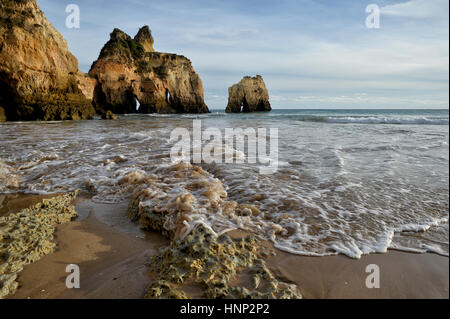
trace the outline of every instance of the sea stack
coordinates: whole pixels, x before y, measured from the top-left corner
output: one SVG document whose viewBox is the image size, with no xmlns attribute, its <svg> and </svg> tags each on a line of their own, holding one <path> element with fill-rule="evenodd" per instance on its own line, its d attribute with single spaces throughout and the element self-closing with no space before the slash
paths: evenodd
<svg viewBox="0 0 450 319">
<path fill-rule="evenodd" d="M 58 31 L 52 26 L 38 6 L 35 0 L 2 1 L 0 3 L 0 121 L 33 120 L 74 120 L 89 119 L 93 117 L 95 112 L 91 102 L 80 90 L 78 80 L 78 61 L 69 51 L 66 41 Z"/>
<path fill-rule="evenodd" d="M 93 63 L 89 75 L 97 80 L 96 87 L 94 91 L 93 102 L 97 113 L 101 114 L 110 111 L 116 114 L 137 113 L 208 113 L 209 110 L 204 101 L 204 91 L 201 79 L 192 66 L 191 62 L 186 57 L 174 54 L 155 52 L 153 36 L 148 26 L 144 26 L 139 31 L 134 39 L 121 30 L 116 28 L 110 35 L 110 39 L 101 50 L 98 60 Z M 135 109 L 139 101 L 139 110 Z"/>
<path fill-rule="evenodd" d="M 269 94 L 263 79 L 259 74 L 255 77 L 246 76 L 238 83 L 229 88 L 229 98 L 226 110 L 227 113 L 254 112 L 263 112 L 272 110 L 269 100 Z"/>
</svg>

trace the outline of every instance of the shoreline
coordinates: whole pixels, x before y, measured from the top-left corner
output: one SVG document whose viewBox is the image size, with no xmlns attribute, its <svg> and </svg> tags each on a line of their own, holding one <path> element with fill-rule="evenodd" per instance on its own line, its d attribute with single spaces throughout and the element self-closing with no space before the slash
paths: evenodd
<svg viewBox="0 0 450 319">
<path fill-rule="evenodd" d="M 96 204 L 88 199 L 78 198 L 75 203 L 79 218 L 74 221 L 57 226 L 55 241 L 58 245 L 54 253 L 44 256 L 37 262 L 25 266 L 18 279 L 20 287 L 15 294 L 7 297 L 13 299 L 66 299 L 89 298 L 101 299 L 108 298 L 143 298 L 150 283 L 150 278 L 146 265 L 151 257 L 157 253 L 159 248 L 168 246 L 169 240 L 156 232 L 142 232 L 138 226 L 128 221 L 123 205 Z M 266 258 L 267 266 L 277 278 L 285 282 L 296 284 L 304 299 L 343 299 L 390 298 L 394 299 L 409 298 L 449 298 L 449 257 L 431 253 L 422 254 L 392 250 L 384 254 L 368 254 L 357 260 L 342 255 L 318 257 L 299 256 L 276 249 L 268 241 L 262 241 L 263 246 L 276 251 L 276 256 Z M 76 264 L 80 265 L 81 281 L 81 288 L 68 290 L 65 286 L 66 273 L 64 268 L 69 264 Z M 365 270 L 368 264 L 377 264 L 380 268 L 380 289 L 366 289 L 365 281 L 368 274 Z M 247 233 L 240 231 L 234 231 L 229 234 L 233 238 L 243 237 Z M 32 196 L 28 198 L 33 202 L 38 200 Z"/>
</svg>

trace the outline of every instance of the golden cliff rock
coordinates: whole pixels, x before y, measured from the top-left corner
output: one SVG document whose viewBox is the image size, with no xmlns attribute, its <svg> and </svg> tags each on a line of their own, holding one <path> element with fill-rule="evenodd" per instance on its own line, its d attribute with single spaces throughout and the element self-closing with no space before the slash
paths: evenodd
<svg viewBox="0 0 450 319">
<path fill-rule="evenodd" d="M 201 79 L 194 70 L 190 61 L 186 57 L 174 54 L 155 52 L 153 46 L 154 40 L 148 27 L 144 25 L 134 39 L 119 29 L 114 29 L 110 36 L 110 40 L 104 46 L 97 61 L 93 63 L 89 75 L 98 81 L 93 96 L 94 105 L 98 113 L 102 114 L 108 111 L 118 114 L 135 113 L 208 113 L 209 111 L 204 101 L 204 91 Z"/>
<path fill-rule="evenodd" d="M 238 83 L 229 88 L 229 98 L 226 110 L 227 113 L 254 112 L 272 111 L 269 99 L 269 94 L 263 79 L 259 74 L 255 77 L 246 76 Z"/>
<path fill-rule="evenodd" d="M 69 51 L 66 41 L 58 31 L 52 26 L 38 6 L 35 0 L 0 0 L 0 121 L 21 120 L 76 120 L 93 118 L 95 112 L 91 102 L 86 97 L 79 88 L 77 79 L 78 69 L 78 61 Z"/>
</svg>

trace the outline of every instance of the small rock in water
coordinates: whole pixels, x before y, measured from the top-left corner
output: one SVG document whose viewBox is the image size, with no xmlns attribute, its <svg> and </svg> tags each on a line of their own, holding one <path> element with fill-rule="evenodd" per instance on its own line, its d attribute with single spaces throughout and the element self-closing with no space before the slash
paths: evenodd
<svg viewBox="0 0 450 319">
<path fill-rule="evenodd" d="M 114 113 L 109 110 L 107 111 L 103 114 L 102 115 L 102 119 L 107 120 L 117 120 L 118 118 L 118 116 L 114 114 Z"/>
</svg>

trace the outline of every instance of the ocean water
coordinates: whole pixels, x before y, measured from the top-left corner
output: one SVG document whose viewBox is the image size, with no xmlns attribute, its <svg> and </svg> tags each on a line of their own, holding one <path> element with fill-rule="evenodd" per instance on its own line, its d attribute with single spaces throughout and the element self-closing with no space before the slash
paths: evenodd
<svg viewBox="0 0 450 319">
<path fill-rule="evenodd" d="M 449 246 L 448 214 L 449 202 L 449 110 L 275 110 L 269 113 L 237 114 L 229 115 L 219 111 L 201 115 L 122 115 L 118 121 L 106 121 L 7 123 L 0 124 L 0 193 L 57 193 L 80 188 L 90 193 L 97 202 L 116 203 L 129 201 L 133 188 L 123 186 L 124 177 L 133 174 L 157 175 L 164 183 L 165 198 L 174 198 L 191 190 L 174 183 L 167 169 L 174 165 L 169 155 L 173 144 L 170 140 L 171 131 L 179 126 L 192 131 L 193 120 L 202 120 L 202 128 L 209 128 L 278 128 L 278 169 L 274 174 L 266 175 L 260 174 L 259 165 L 251 163 L 198 164 L 227 194 L 215 197 L 256 206 L 261 214 L 231 217 L 209 209 L 208 217 L 201 220 L 215 230 L 242 228 L 273 241 L 278 248 L 296 254 L 318 256 L 341 254 L 357 259 L 364 254 L 386 252 L 388 248 L 419 252 L 433 252 L 448 256 Z M 200 216 L 206 203 L 197 198 L 195 208 Z"/>
</svg>

